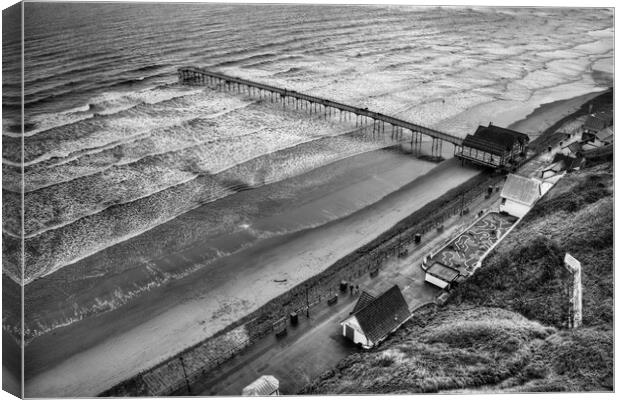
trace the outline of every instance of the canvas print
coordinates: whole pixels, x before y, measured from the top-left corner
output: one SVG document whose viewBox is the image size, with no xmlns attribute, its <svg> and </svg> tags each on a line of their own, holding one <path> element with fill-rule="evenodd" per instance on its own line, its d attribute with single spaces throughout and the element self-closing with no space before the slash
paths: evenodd
<svg viewBox="0 0 620 400">
<path fill-rule="evenodd" d="M 591 7 L 527 7 L 301 4 L 26 2 L 3 9 L 2 56 L 2 285 L 3 389 L 18 397 L 233 396 L 453 393 L 614 392 L 613 277 L 614 9 Z"/>
</svg>

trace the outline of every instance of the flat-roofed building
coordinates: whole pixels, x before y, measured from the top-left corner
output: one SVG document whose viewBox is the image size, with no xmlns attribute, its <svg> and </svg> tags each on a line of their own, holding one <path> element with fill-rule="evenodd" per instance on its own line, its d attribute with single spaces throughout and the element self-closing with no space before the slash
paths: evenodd
<svg viewBox="0 0 620 400">
<path fill-rule="evenodd" d="M 512 130 L 489 124 L 488 128 L 480 125 L 473 135 L 467 135 L 456 155 L 459 158 L 476 164 L 494 168 L 499 168 L 509 166 L 514 164 L 525 155 L 529 141 L 528 135 Z"/>
<path fill-rule="evenodd" d="M 445 265 L 439 262 L 434 262 L 426 271 L 425 277 L 425 281 L 430 283 L 442 289 L 449 289 L 454 282 L 456 282 L 460 274 L 458 270 Z"/>
</svg>

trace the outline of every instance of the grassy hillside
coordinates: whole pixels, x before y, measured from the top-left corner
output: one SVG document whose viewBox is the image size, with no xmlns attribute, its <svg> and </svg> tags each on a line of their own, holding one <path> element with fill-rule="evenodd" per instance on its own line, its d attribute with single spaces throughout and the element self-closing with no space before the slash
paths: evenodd
<svg viewBox="0 0 620 400">
<path fill-rule="evenodd" d="M 352 355 L 306 387 L 302 393 L 404 393 L 450 391 L 467 392 L 528 391 L 605 391 L 613 389 L 613 181 L 611 161 L 606 160 L 565 177 L 545 196 L 502 244 L 487 258 L 478 272 L 454 291 L 447 305 L 428 315 L 415 318 L 375 350 Z M 569 252 L 583 263 L 583 326 L 575 330 L 566 329 L 567 303 L 566 283 L 570 278 L 562 263 L 565 252 Z"/>
</svg>

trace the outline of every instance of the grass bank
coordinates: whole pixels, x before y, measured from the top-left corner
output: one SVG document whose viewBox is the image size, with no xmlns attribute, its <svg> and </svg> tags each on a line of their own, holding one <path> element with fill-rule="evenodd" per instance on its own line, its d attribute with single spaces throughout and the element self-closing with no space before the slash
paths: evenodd
<svg viewBox="0 0 620 400">
<path fill-rule="evenodd" d="M 491 254 L 477 273 L 457 288 L 443 308 L 410 322 L 375 350 L 350 356 L 303 389 L 302 394 L 374 393 L 387 394 L 454 391 L 460 392 L 605 391 L 613 390 L 613 170 L 611 155 L 591 161 L 584 170 L 566 176 L 542 198 L 517 228 Z M 583 302 L 583 327 L 571 329 L 566 328 L 568 299 L 567 284 L 570 279 L 561 261 L 567 251 L 582 262 Z"/>
</svg>

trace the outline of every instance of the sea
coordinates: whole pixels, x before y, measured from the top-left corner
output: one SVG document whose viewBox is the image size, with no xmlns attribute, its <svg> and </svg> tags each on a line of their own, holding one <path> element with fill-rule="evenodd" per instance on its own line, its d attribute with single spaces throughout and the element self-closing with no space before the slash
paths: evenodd
<svg viewBox="0 0 620 400">
<path fill-rule="evenodd" d="M 26 286 L 25 341 L 125 305 L 156 287 L 167 285 L 225 257 L 271 239 L 321 226 L 367 207 L 435 166 L 434 162 L 408 154 L 407 146 L 391 139 L 374 138 L 356 129 L 354 122 L 329 119 L 246 95 L 178 83 L 177 68 L 193 65 L 374 110 L 462 137 L 488 122 L 507 125 L 528 115 L 541 104 L 605 89 L 613 84 L 613 11 L 608 9 L 363 6 L 318 5 L 81 3 L 26 3 L 25 7 L 23 129 L 21 123 L 20 40 L 3 31 L 2 161 L 3 227 L 3 283 L 9 295 Z M 410 173 L 376 188 L 376 192 L 345 200 L 331 208 L 308 210 L 301 216 L 294 211 L 335 188 L 405 165 Z M 7 308 L 3 316 L 4 331 L 19 332 L 19 315 Z M 200 246 L 199 259 L 187 259 L 182 251 Z M 25 218 L 21 225 L 22 189 Z M 22 271 L 21 234 L 24 238 Z"/>
</svg>

